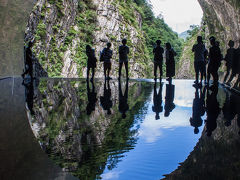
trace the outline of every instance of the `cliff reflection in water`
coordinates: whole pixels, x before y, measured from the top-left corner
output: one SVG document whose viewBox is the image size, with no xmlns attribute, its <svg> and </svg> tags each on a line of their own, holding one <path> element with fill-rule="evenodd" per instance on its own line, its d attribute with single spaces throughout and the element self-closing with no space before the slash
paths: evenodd
<svg viewBox="0 0 240 180">
<path fill-rule="evenodd" d="M 133 116 L 144 116 L 146 110 L 145 105 L 149 98 L 152 88 L 151 83 L 137 82 L 116 82 L 118 81 L 88 83 L 84 80 L 74 81 L 76 80 L 58 80 L 51 79 L 47 80 L 41 80 L 34 101 L 34 114 L 31 120 L 32 128 L 42 147 L 56 163 L 66 171 L 69 171 L 81 179 L 94 179 L 99 177 L 103 172 L 106 165 L 108 169 L 113 169 L 124 155 L 123 153 L 133 149 L 137 140 L 136 135 L 139 127 L 133 127 L 135 118 Z"/>
</svg>

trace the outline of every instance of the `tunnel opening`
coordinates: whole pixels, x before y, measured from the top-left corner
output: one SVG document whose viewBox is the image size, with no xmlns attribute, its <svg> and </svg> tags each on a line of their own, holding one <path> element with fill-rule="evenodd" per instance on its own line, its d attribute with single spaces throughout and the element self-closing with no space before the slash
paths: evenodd
<svg viewBox="0 0 240 180">
<path fill-rule="evenodd" d="M 31 14 L 29 19 L 25 37 L 26 48 L 28 43 L 33 40 L 34 44 L 33 51 L 35 55 L 35 61 L 39 64 L 33 64 L 37 70 L 38 76 L 46 76 L 46 72 L 51 77 L 81 77 L 86 73 L 84 69 L 86 65 L 86 58 L 83 58 L 86 44 L 100 43 L 95 48 L 97 52 L 110 40 L 115 42 L 113 49 L 119 46 L 121 38 L 127 37 L 132 42 L 128 45 L 134 50 L 134 54 L 131 54 L 131 58 L 135 60 L 133 64 L 133 72 L 139 72 L 135 74 L 131 74 L 131 77 L 139 78 L 144 76 L 148 77 L 143 70 L 152 74 L 152 68 L 148 69 L 151 60 L 152 60 L 150 52 L 157 36 L 149 37 L 155 40 L 146 42 L 146 36 L 156 32 L 148 33 L 143 33 L 138 29 L 139 25 L 142 29 L 146 28 L 142 14 L 144 9 L 139 9 L 137 5 L 131 6 L 131 1 L 113 1 L 105 7 L 102 3 L 111 1 L 100 1 L 100 8 L 97 8 L 96 4 L 88 4 L 93 1 L 86 0 L 82 1 L 70 1 L 65 0 L 51 1 L 38 1 Z M 85 112 L 85 106 L 88 102 L 86 95 L 88 90 L 85 85 L 85 80 L 73 80 L 65 79 L 65 80 L 54 78 L 45 79 L 43 78 L 40 83 L 36 81 L 38 88 L 33 90 L 33 84 L 25 88 L 26 92 L 26 99 L 21 98 L 21 105 L 31 97 L 35 102 L 34 107 L 37 113 L 35 116 L 32 112 L 28 112 L 29 120 L 35 123 L 30 115 L 32 113 L 34 119 L 40 117 L 39 123 L 42 123 L 42 115 L 50 119 L 50 127 L 57 128 L 57 131 L 49 131 L 49 129 L 43 122 L 42 128 L 46 128 L 47 133 L 50 133 L 50 137 L 46 137 L 46 132 L 42 131 L 43 135 L 41 141 L 46 141 L 46 146 L 41 144 L 42 148 L 50 152 L 52 147 L 55 150 L 55 144 L 60 148 L 58 153 L 51 155 L 55 162 L 67 171 L 74 170 L 79 164 L 79 159 L 73 158 L 75 162 L 69 161 L 71 155 L 66 150 L 66 160 L 59 159 L 59 152 L 64 148 L 68 148 L 69 152 L 73 152 L 72 147 L 68 142 L 79 138 L 85 143 L 91 142 L 95 145 L 96 143 L 90 134 L 95 134 L 99 129 L 100 136 L 105 133 L 106 126 L 110 121 L 103 122 L 100 120 L 103 125 L 96 131 L 99 126 L 93 126 L 89 125 L 89 120 L 85 122 L 81 122 L 73 127 L 83 127 L 82 130 L 71 128 L 66 128 L 66 123 L 62 120 L 66 117 L 74 121 L 69 124 L 77 123 L 76 118 L 71 116 L 76 113 L 79 116 L 86 116 L 78 112 L 79 109 Z M 236 117 L 232 122 L 233 126 L 229 127 L 225 127 L 224 121 L 220 115 L 220 125 L 217 125 L 218 129 L 211 139 L 208 137 L 203 136 L 194 150 L 189 157 L 176 172 L 170 175 L 177 178 L 182 173 L 189 177 L 204 176 L 204 171 L 199 171 L 199 169 L 206 170 L 206 163 L 212 161 L 211 167 L 214 169 L 209 168 L 209 173 L 215 172 L 217 166 L 220 178 L 230 175 L 235 176 L 233 170 L 238 168 L 238 161 L 235 157 L 239 149 L 235 144 L 239 145 L 239 121 Z M 206 27 L 205 31 L 210 35 L 216 36 L 220 41 L 223 51 L 226 50 L 226 42 L 232 38 L 236 43 L 236 48 L 238 45 L 239 33 L 238 29 L 239 23 L 239 2 L 234 0 L 228 1 L 221 0 L 217 3 L 212 0 L 199 0 L 200 3 L 204 10 Z M 141 109 L 140 114 L 135 118 L 142 118 L 146 110 L 144 105 L 145 101 L 149 106 L 151 111 L 155 111 L 149 101 L 148 96 L 150 91 L 153 87 L 153 83 L 147 83 L 144 81 L 130 81 L 129 100 L 131 106 L 136 106 L 136 113 Z M 22 70 L 20 65 L 15 66 L 15 58 L 9 58 L 16 56 L 21 56 L 22 46 L 23 40 L 19 41 L 19 36 L 15 34 L 8 39 L 5 35 L 5 45 L 8 49 L 3 54 L 8 58 L 6 62 L 4 60 L 7 58 L 3 58 L 4 66 L 0 67 L 1 68 L 7 67 L 4 73 L 11 69 L 11 76 L 15 73 L 19 75 Z M 128 126 L 132 124 L 132 119 L 128 119 L 119 123 L 119 119 L 114 119 L 113 127 L 111 125 L 108 142 L 112 142 L 113 136 L 121 139 L 124 143 L 129 144 L 125 137 L 126 131 L 117 127 L 126 127 L 132 134 L 136 133 L 135 129 Z M 84 174 L 93 171 L 102 172 L 106 159 L 106 154 L 94 146 L 83 148 L 89 156 L 92 152 L 95 156 L 93 149 L 97 149 L 96 158 L 97 166 L 91 162 L 88 163 L 94 168 L 83 167 Z M 220 104 L 221 108 L 226 105 L 236 113 L 240 114 L 237 108 L 239 103 L 238 97 L 220 86 Z M 21 86 L 22 79 L 18 78 L 10 94 L 6 96 L 3 92 L 3 99 L 10 97 L 18 99 L 24 96 L 22 91 L 18 88 Z M 3 30 L 4 34 L 12 33 L 11 29 L 18 30 L 19 35 L 25 22 L 20 22 L 16 25 L 13 25 L 15 21 L 10 18 Z M 160 18 L 154 19 L 150 12 L 148 22 L 153 20 L 156 24 L 167 29 L 166 33 L 172 38 L 174 36 Z M 178 94 L 178 100 L 182 100 L 182 94 L 194 96 L 194 91 L 189 93 L 184 90 L 191 89 L 184 87 L 180 89 L 176 82 L 176 88 L 180 94 Z M 57 132 L 61 133 L 68 131 L 69 135 L 64 142 L 60 137 L 65 136 L 57 136 L 57 140 L 61 140 L 62 146 L 52 141 L 56 136 Z M 10 162 L 16 163 L 14 156 L 8 156 L 10 152 L 16 152 L 16 145 L 9 147 L 7 141 L 6 150 L 6 157 L 10 157 Z M 0 3 L 1 7 L 6 7 L 7 3 L 12 8 L 23 6 L 31 1 L 25 1 L 14 6 L 6 1 Z M 7 80 L 2 82 L 4 92 L 9 92 L 11 82 Z M 103 81 L 98 83 L 96 91 L 102 95 L 104 85 Z M 111 81 L 111 86 L 116 97 L 118 89 L 116 81 Z M 2 111 L 3 114 L 9 114 L 5 117 L 11 116 L 10 121 L 15 119 L 8 112 L 11 107 L 6 106 L 6 111 Z M 110 159 L 111 165 L 106 168 L 114 168 L 118 162 L 113 158 Z M 233 162 L 231 166 L 226 169 L 226 162 L 229 162 L 228 156 L 232 156 L 231 162 Z M 111 28 L 113 33 L 117 28 L 121 34 L 106 33 L 110 30 L 106 26 Z M 117 73 L 118 66 L 117 55 L 115 55 L 116 59 L 115 66 L 113 63 L 113 68 Z M 30 152 L 28 148 L 24 148 L 24 157 L 28 156 Z M 11 176 L 16 173 L 11 164 L 11 170 L 7 174 Z M 215 156 L 213 161 L 212 154 L 217 149 L 220 156 Z M 191 81 L 174 81 L 177 82 L 187 82 L 189 87 L 193 88 Z M 8 46 L 8 41 L 12 43 L 18 41 L 22 43 Z M 101 16 L 101 24 L 96 20 L 95 15 Z M 237 73 L 232 85 L 236 84 L 239 75 Z M 112 153 L 110 157 L 117 157 L 116 159 L 123 157 Z M 75 155 L 79 158 L 81 152 L 81 148 Z M 123 23 L 109 23 L 110 22 L 119 21 L 124 23 L 123 26 L 119 26 Z M 32 102 L 27 104 L 28 108 L 33 108 Z M 117 111 L 117 102 L 116 100 L 113 108 Z M 117 19 L 111 18 L 117 14 L 120 14 Z M 155 131 L 146 131 L 147 134 L 153 134 Z M 219 162 L 220 157 L 224 157 L 220 165 Z M 94 38 L 93 33 L 98 35 L 99 38 Z M 38 93 L 37 98 L 33 97 L 34 93 Z M 48 149 L 49 142 L 54 144 Z M 180 151 L 182 144 L 175 150 Z M 21 92 L 21 95 L 15 94 L 12 92 Z M 135 117 L 135 113 L 130 113 L 131 117 Z M 78 135 L 78 131 L 84 135 L 80 137 Z M 135 143 L 134 137 L 129 143 Z M 33 161 L 33 165 L 42 160 Z M 15 99 L 8 104 L 15 104 Z M 19 111 L 19 107 L 14 108 L 14 111 Z M 4 129 L 12 129 L 13 125 L 11 122 L 11 127 Z M 227 134 L 220 138 L 219 134 Z M 193 169 L 189 175 L 189 167 Z M 132 147 L 128 147 L 127 151 L 132 150 Z M 130 6 L 135 11 L 129 11 Z M 172 99 L 172 93 L 169 93 L 170 99 Z M 169 121 L 169 123 L 174 123 L 177 121 Z M 16 136 L 20 135 L 17 133 L 12 133 Z M 18 21 L 22 13 L 19 13 Z M 9 56 L 9 48 L 12 56 Z M 20 173 L 24 176 L 28 176 L 24 173 Z M 111 173 L 107 175 L 119 175 Z M 33 130 L 39 131 L 40 129 L 37 128 Z M 132 41 L 137 42 L 136 46 Z M 148 52 L 149 56 L 144 57 Z M 80 147 L 77 141 L 76 146 Z M 8 24 L 12 27 L 8 29 Z M 26 131 L 21 131 L 24 135 Z M 16 157 L 20 157 L 19 152 Z M 141 158 L 143 153 L 139 153 Z M 175 104 L 179 105 L 182 101 Z M 103 140 L 99 137 L 98 141 Z M 69 104 L 73 105 L 71 109 Z M 205 154 L 201 153 L 203 149 Z M 119 7 L 122 12 L 118 11 Z M 93 12 L 97 13 L 92 16 Z M 112 150 L 111 144 L 109 149 Z M 118 139 L 115 143 L 119 143 Z M 162 143 L 158 144 L 162 147 Z M 4 162 L 4 170 L 6 166 Z M 32 173 L 31 169 L 28 173 Z M 140 58 L 144 61 L 139 61 Z M 6 121 L 7 125 L 10 122 Z M 193 131 L 192 126 L 190 131 Z M 15 144 L 15 141 L 10 142 Z M 119 145 L 120 149 L 123 146 Z M 147 171 L 152 174 L 152 171 Z M 22 62 L 23 59 L 18 60 Z M 218 140 L 215 142 L 212 140 Z M 140 166 L 141 170 L 143 166 Z M 36 176 L 40 174 L 36 173 Z M 27 126 L 28 124 L 24 121 Z M 36 170 L 41 173 L 38 169 Z M 97 75 L 102 76 L 102 74 Z"/>
<path fill-rule="evenodd" d="M 153 56 L 152 49 L 154 48 L 156 40 L 160 39 L 163 43 L 170 42 L 177 53 L 175 78 L 184 79 L 194 79 L 194 70 L 193 55 L 191 49 L 195 42 L 198 35 L 202 35 L 207 43 L 210 36 L 214 35 L 219 39 L 223 53 L 225 53 L 227 48 L 226 40 L 234 39 L 237 43 L 238 35 L 231 33 L 226 33 L 226 29 L 221 21 L 219 13 L 210 2 L 199 0 L 196 4 L 200 5 L 204 12 L 202 22 L 197 26 L 192 25 L 189 31 L 184 33 L 190 36 L 186 42 L 181 39 L 175 29 L 168 25 L 161 14 L 161 7 L 159 11 L 160 16 L 156 16 L 156 1 L 149 2 L 145 0 L 123 1 L 99 1 L 95 0 L 70 2 L 66 0 L 56 1 L 37 1 L 28 21 L 25 36 L 25 44 L 30 40 L 34 42 L 33 50 L 38 60 L 37 67 L 41 67 L 36 71 L 40 76 L 48 74 L 49 77 L 86 77 L 87 65 L 87 57 L 85 51 L 85 46 L 89 43 L 95 50 L 97 59 L 100 59 L 100 52 L 105 47 L 107 42 L 111 42 L 113 51 L 112 66 L 112 76 L 117 78 L 118 72 L 118 48 L 123 38 L 129 39 L 128 44 L 130 48 L 129 61 L 129 72 L 131 78 L 153 78 Z M 103 77 L 103 68 L 102 63 L 98 62 L 95 77 Z M 224 74 L 225 68 L 223 65 L 220 69 L 220 74 Z M 173 2 L 172 7 L 176 9 L 176 16 L 180 14 Z M 185 5 L 187 9 L 192 8 Z M 235 3 L 233 7 L 238 7 Z"/>
</svg>

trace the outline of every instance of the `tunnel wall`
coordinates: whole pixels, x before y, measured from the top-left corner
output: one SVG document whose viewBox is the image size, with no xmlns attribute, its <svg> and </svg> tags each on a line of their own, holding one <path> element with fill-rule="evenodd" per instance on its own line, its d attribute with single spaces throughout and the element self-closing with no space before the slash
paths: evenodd
<svg viewBox="0 0 240 180">
<path fill-rule="evenodd" d="M 24 33 L 26 26 L 27 20 L 35 2 L 35 0 L 0 0 L 0 78 L 11 76 L 16 76 L 21 74 L 23 70 L 24 54 L 23 48 L 24 46 Z"/>
</svg>

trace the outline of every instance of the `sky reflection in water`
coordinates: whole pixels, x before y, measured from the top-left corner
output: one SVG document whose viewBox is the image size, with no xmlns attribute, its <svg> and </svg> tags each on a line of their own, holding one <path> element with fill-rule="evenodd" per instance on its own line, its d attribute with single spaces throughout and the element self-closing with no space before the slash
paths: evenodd
<svg viewBox="0 0 240 180">
<path fill-rule="evenodd" d="M 177 168 L 179 163 L 184 161 L 193 149 L 200 137 L 203 127 L 200 128 L 200 132 L 196 135 L 193 133 L 194 128 L 190 126 L 189 120 L 192 115 L 192 106 L 195 95 L 195 89 L 192 85 L 192 81 L 176 81 L 172 83 L 175 85 L 175 93 L 174 102 L 176 106 L 170 114 L 169 117 L 164 117 L 164 108 L 159 120 L 155 120 L 155 114 L 152 110 L 153 102 L 153 93 L 146 103 L 147 107 L 147 114 L 143 120 L 136 121 L 135 127 L 140 126 L 137 136 L 138 140 L 135 148 L 132 150 L 124 154 L 126 156 L 118 163 L 117 168 L 110 171 L 106 168 L 103 175 L 100 176 L 105 180 L 111 179 L 112 180 L 117 179 L 121 180 L 128 179 L 139 179 L 150 180 L 163 178 L 163 174 L 169 174 Z M 166 91 L 166 83 L 164 83 L 162 91 L 163 105 L 164 106 Z M 157 87 L 157 91 L 159 88 L 159 83 Z M 205 117 L 202 118 L 204 121 Z"/>
</svg>

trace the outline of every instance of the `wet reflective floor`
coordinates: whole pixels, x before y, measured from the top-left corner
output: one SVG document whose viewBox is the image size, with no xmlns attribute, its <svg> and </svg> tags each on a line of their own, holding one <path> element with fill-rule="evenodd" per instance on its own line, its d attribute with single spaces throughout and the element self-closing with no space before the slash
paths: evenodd
<svg viewBox="0 0 240 180">
<path fill-rule="evenodd" d="M 193 80 L 176 80 L 171 83 L 164 81 L 160 83 L 149 80 L 109 81 L 97 80 L 93 82 L 87 82 L 83 79 L 42 79 L 33 81 L 9 78 L 0 81 L 1 93 L 0 97 L 1 133 L 0 163 L 1 179 L 108 179 L 115 180 L 137 179 L 150 180 L 166 178 L 173 179 L 180 177 L 189 179 L 200 178 L 210 179 L 215 178 L 228 178 L 239 177 L 240 159 L 238 155 L 240 148 L 239 140 L 240 112 L 240 99 L 238 95 L 231 92 L 222 86 L 209 88 L 205 87 L 193 87 Z"/>
</svg>

